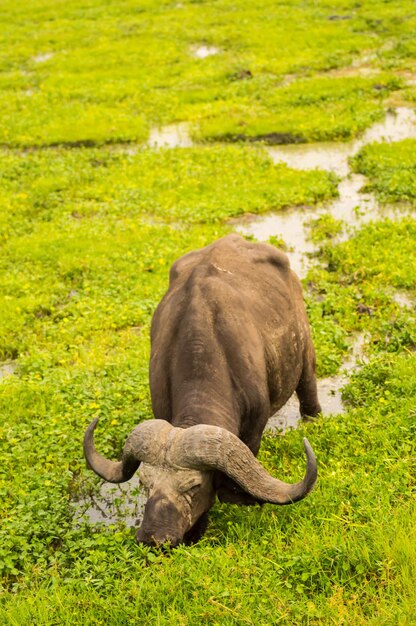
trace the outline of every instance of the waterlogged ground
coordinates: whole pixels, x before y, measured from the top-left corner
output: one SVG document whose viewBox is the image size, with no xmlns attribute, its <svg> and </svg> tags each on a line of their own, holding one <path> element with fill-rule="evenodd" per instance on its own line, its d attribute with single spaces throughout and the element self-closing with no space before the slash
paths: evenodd
<svg viewBox="0 0 416 626">
<path fill-rule="evenodd" d="M 405 213 L 412 214 L 412 206 L 380 203 L 376 197 L 366 191 L 366 178 L 361 174 L 352 172 L 349 165 L 351 158 L 367 145 L 381 142 L 390 143 L 416 137 L 416 116 L 413 109 L 401 107 L 387 113 L 383 122 L 379 122 L 370 127 L 362 136 L 352 141 L 340 144 L 334 143 L 311 144 L 304 146 L 293 145 L 267 150 L 275 163 L 285 162 L 289 167 L 297 167 L 304 170 L 317 169 L 326 170 L 336 174 L 341 178 L 338 187 L 338 197 L 325 205 L 314 208 L 306 207 L 302 210 L 295 208 L 288 209 L 275 214 L 271 213 L 260 219 L 246 219 L 240 224 L 235 224 L 236 228 L 244 234 L 254 236 L 261 241 L 267 241 L 272 236 L 282 238 L 291 253 L 291 266 L 301 276 L 305 276 L 308 268 L 308 258 L 312 257 L 318 248 L 318 243 L 309 230 L 312 225 L 331 221 L 336 228 L 331 234 L 338 241 L 350 236 L 353 229 L 380 217 L 393 219 L 403 217 Z"/>
<path fill-rule="evenodd" d="M 416 199 L 416 85 L 415 8 L 413 1 L 320 3 L 234 2 L 107 2 L 69 0 L 64 4 L 2 2 L 0 38 L 0 270 L 0 496 L 1 624 L 254 624 L 337 624 L 408 625 L 415 623 L 416 529 L 415 493 Z M 134 545 L 134 526 L 142 514 L 144 498 L 136 482 L 120 487 L 102 484 L 85 467 L 81 446 L 83 431 L 92 418 L 101 417 L 96 437 L 101 452 L 116 459 L 129 430 L 139 421 L 152 417 L 148 386 L 149 330 L 151 316 L 166 288 L 169 266 L 179 256 L 234 230 L 284 248 L 302 280 L 317 353 L 318 386 L 324 415 L 312 423 L 300 424 L 297 404 L 292 400 L 270 422 L 258 457 L 272 474 L 293 482 L 305 471 L 301 440 L 307 435 L 319 460 L 319 482 L 313 494 L 292 507 L 214 505 L 206 537 L 198 544 L 167 553 Z"/>
</svg>

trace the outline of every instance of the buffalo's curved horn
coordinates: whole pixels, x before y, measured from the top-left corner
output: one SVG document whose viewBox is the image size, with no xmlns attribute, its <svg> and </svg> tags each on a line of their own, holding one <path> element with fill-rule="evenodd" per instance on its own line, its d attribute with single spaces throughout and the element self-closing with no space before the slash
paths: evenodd
<svg viewBox="0 0 416 626">
<path fill-rule="evenodd" d="M 163 420 L 154 419 L 143 422 L 134 429 L 126 441 L 123 449 L 122 460 L 118 462 L 111 461 L 96 452 L 92 435 L 99 419 L 95 419 L 87 429 L 84 438 L 84 453 L 90 468 L 107 481 L 119 483 L 129 480 L 142 462 L 179 469 L 184 468 L 199 470 L 220 470 L 235 481 L 241 488 L 260 501 L 278 504 L 289 504 L 303 499 L 314 487 L 317 477 L 317 465 L 315 456 L 308 441 L 304 438 L 304 445 L 307 458 L 307 471 L 302 481 L 292 484 L 284 482 L 272 477 L 263 467 L 250 450 L 237 436 L 222 428 L 210 425 L 197 425 L 184 429 L 175 427 Z"/>
<path fill-rule="evenodd" d="M 134 474 L 142 461 L 155 464 L 160 463 L 167 445 L 167 438 L 173 427 L 167 422 L 162 420 L 149 420 L 138 425 L 128 437 L 124 446 L 121 461 L 116 462 L 105 458 L 95 449 L 93 434 L 99 419 L 95 418 L 86 430 L 83 443 L 84 453 L 88 466 L 99 476 L 109 482 L 120 483 L 129 480 Z"/>
<path fill-rule="evenodd" d="M 166 456 L 173 464 L 177 463 L 184 467 L 202 470 L 219 470 L 231 478 L 245 491 L 260 501 L 278 504 L 289 504 L 303 499 L 314 487 L 317 477 L 317 465 L 314 453 L 307 439 L 303 439 L 307 460 L 307 469 L 302 481 L 292 484 L 283 482 L 271 476 L 263 467 L 250 450 L 237 436 L 226 430 L 218 427 L 207 425 L 198 425 L 181 431 L 176 437 L 170 450 Z"/>
</svg>

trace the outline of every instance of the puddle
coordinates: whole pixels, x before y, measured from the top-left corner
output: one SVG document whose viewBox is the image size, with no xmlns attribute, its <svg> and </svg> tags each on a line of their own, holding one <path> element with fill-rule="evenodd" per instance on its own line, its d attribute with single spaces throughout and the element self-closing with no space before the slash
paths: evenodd
<svg viewBox="0 0 416 626">
<path fill-rule="evenodd" d="M 377 123 L 370 127 L 356 143 L 360 149 L 363 145 L 374 142 L 394 142 L 409 138 L 416 138 L 416 116 L 414 110 L 406 107 L 399 107 L 393 112 L 388 112 L 383 122 Z"/>
<path fill-rule="evenodd" d="M 376 142 L 391 142 L 409 138 L 416 138 L 416 115 L 412 109 L 405 107 L 399 107 L 393 112 L 388 112 L 383 121 L 375 124 L 365 131 L 361 137 L 348 142 L 325 142 L 306 144 L 292 144 L 265 148 L 275 163 L 282 162 L 295 169 L 313 169 L 318 168 L 331 171 L 342 177 L 346 176 L 349 171 L 348 159 L 359 151 L 366 144 Z"/>
<path fill-rule="evenodd" d="M 341 234 L 331 240 L 335 243 L 349 239 L 354 230 L 378 217 L 394 220 L 410 215 L 414 215 L 414 209 L 410 206 L 398 203 L 393 205 L 379 205 L 374 195 L 360 191 L 366 180 L 364 176 L 357 174 L 352 174 L 339 184 L 339 197 L 323 206 L 306 208 L 294 208 L 263 216 L 248 216 L 243 220 L 229 222 L 240 234 L 253 236 L 260 241 L 268 241 L 271 235 L 283 240 L 287 247 L 291 266 L 300 278 L 304 278 L 313 262 L 312 258 L 318 247 L 309 239 L 310 223 L 328 213 L 338 220 L 342 220 L 344 224 Z"/>
<path fill-rule="evenodd" d="M 73 503 L 73 505 L 76 510 L 75 521 L 79 523 L 85 521 L 92 523 L 102 523 L 106 525 L 122 523 L 129 527 L 136 527 L 143 517 L 144 507 L 147 499 L 143 491 L 140 490 L 138 475 L 135 475 L 130 481 L 122 486 L 104 482 L 101 485 L 98 493 L 87 497 Z"/>
<path fill-rule="evenodd" d="M 301 144 L 291 144 L 274 147 L 267 147 L 266 149 L 274 163 L 284 162 L 290 167 L 296 169 L 313 169 L 317 168 L 331 171 L 341 176 L 348 174 L 348 159 L 352 154 L 352 148 L 350 144 L 346 143 L 341 143 L 321 142 L 323 143 Z"/>
<path fill-rule="evenodd" d="M 185 147 L 191 147 L 193 144 L 189 134 L 189 124 L 185 123 L 181 123 L 170 125 L 164 127 L 151 129 L 148 141 L 148 146 L 152 148 L 162 148 Z"/>
<path fill-rule="evenodd" d="M 42 63 L 46 62 L 52 58 L 53 58 L 54 54 L 55 53 L 50 52 L 48 53 L 41 53 L 37 55 L 32 58 L 32 61 L 36 63 Z"/>
<path fill-rule="evenodd" d="M 294 169 L 311 169 L 318 168 L 332 171 L 342 178 L 338 187 L 339 197 L 323 206 L 316 208 L 294 208 L 265 216 L 247 217 L 234 223 L 236 230 L 246 235 L 251 235 L 261 241 L 266 241 L 272 236 L 283 239 L 289 249 L 288 254 L 292 268 L 301 277 L 305 276 L 310 262 L 307 257 L 317 249 L 308 237 L 309 223 L 327 212 L 345 224 L 342 234 L 333 241 L 346 240 L 354 229 L 370 221 L 380 217 L 396 219 L 412 213 L 412 208 L 404 204 L 380 205 L 373 194 L 362 191 L 367 179 L 360 174 L 350 173 L 348 159 L 366 144 L 374 142 L 391 142 L 409 138 L 416 138 L 416 117 L 412 109 L 402 107 L 393 112 L 387 113 L 383 121 L 372 126 L 359 138 L 347 143 L 323 143 L 270 147 L 266 149 L 274 162 L 284 162 Z M 348 373 L 365 361 L 363 354 L 363 346 L 366 340 L 366 335 L 358 335 L 355 341 L 350 356 L 343 364 L 339 375 L 317 380 L 318 394 L 324 415 L 338 414 L 344 412 L 340 389 L 348 382 Z M 295 428 L 300 420 L 298 400 L 295 393 L 283 408 L 270 419 L 267 426 L 267 430 Z M 400 306 L 411 308 L 416 307 L 416 301 L 404 292 L 398 292 L 392 297 Z"/>
<path fill-rule="evenodd" d="M 0 380 L 7 377 L 11 375 L 15 372 L 17 368 L 17 364 L 13 361 L 8 361 L 10 362 L 6 362 L 0 363 Z"/>
<path fill-rule="evenodd" d="M 368 337 L 364 332 L 356 336 L 351 352 L 340 368 L 340 374 L 330 377 L 323 378 L 317 380 L 318 396 L 322 409 L 323 416 L 336 415 L 346 412 L 342 401 L 341 392 L 342 387 L 348 382 L 348 375 L 352 370 L 357 368 L 366 361 L 363 352 L 364 345 Z M 285 431 L 290 428 L 296 428 L 301 420 L 299 409 L 299 402 L 296 395 L 294 393 L 285 406 L 269 419 L 266 429 L 268 431 L 277 429 Z"/>
<path fill-rule="evenodd" d="M 217 47 L 213 46 L 203 45 L 199 45 L 201 46 L 193 46 L 192 49 L 192 55 L 197 58 L 202 59 L 206 58 L 210 56 L 217 55 L 220 51 Z"/>
<path fill-rule="evenodd" d="M 327 210 L 337 219 L 357 224 L 364 219 L 374 217 L 374 213 L 379 210 L 379 204 L 373 194 L 361 192 L 367 180 L 363 175 L 354 173 L 342 180 L 338 187 L 339 197 L 327 204 Z M 359 206 L 359 212 L 356 210 Z"/>
<path fill-rule="evenodd" d="M 393 301 L 395 302 L 400 306 L 404 308 L 412 309 L 416 308 L 416 300 L 410 296 L 410 295 L 405 292 L 396 292 L 392 297 Z"/>
<path fill-rule="evenodd" d="M 347 382 L 343 376 L 336 376 L 318 380 L 318 396 L 321 404 L 323 416 L 336 415 L 344 412 L 344 407 L 342 402 L 340 389 Z M 295 393 L 289 400 L 284 407 L 269 419 L 266 427 L 266 431 L 273 431 L 277 429 L 283 431 L 293 428 L 297 428 L 301 418 L 299 411 L 299 402 Z"/>
</svg>

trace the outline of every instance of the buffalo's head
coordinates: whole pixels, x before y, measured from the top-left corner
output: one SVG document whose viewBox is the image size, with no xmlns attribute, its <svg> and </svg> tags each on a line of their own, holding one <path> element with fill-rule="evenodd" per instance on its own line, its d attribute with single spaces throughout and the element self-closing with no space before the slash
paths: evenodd
<svg viewBox="0 0 416 626">
<path fill-rule="evenodd" d="M 206 513 L 213 505 L 215 498 L 214 474 L 220 472 L 233 480 L 244 492 L 257 501 L 278 504 L 289 504 L 302 499 L 312 490 L 317 478 L 316 460 L 310 444 L 304 438 L 304 443 L 307 459 L 307 470 L 303 480 L 294 484 L 288 484 L 272 477 L 260 464 L 246 445 L 237 437 L 228 431 L 219 427 L 201 424 L 185 429 L 174 427 L 166 421 L 153 419 L 142 423 L 133 430 L 125 443 L 121 462 L 110 461 L 98 453 L 94 446 L 93 433 L 98 420 L 94 420 L 87 429 L 84 439 L 84 451 L 89 467 L 101 477 L 110 482 L 117 483 L 129 480 L 140 466 L 139 478 L 149 494 L 142 523 L 136 535 L 137 541 L 150 545 L 157 545 L 168 542 L 173 546 L 199 538 L 205 528 Z"/>
<path fill-rule="evenodd" d="M 201 523 L 205 518 L 204 514 L 210 509 L 215 500 L 215 490 L 213 486 L 213 473 L 209 471 L 201 471 L 189 469 L 176 469 L 169 467 L 163 467 L 142 463 L 139 472 L 140 481 L 148 493 L 148 499 L 146 504 L 142 523 L 136 535 L 136 540 L 149 545 L 168 541 L 173 547 L 183 542 L 188 543 L 195 539 L 194 535 Z"/>
</svg>

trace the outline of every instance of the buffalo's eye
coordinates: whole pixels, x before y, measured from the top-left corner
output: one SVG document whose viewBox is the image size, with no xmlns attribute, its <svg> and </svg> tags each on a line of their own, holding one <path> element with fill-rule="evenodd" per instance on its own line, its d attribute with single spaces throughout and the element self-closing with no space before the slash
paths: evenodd
<svg viewBox="0 0 416 626">
<path fill-rule="evenodd" d="M 179 493 L 186 494 L 192 494 L 196 492 L 200 488 L 201 484 L 201 480 L 197 478 L 193 477 L 189 477 L 184 479 L 183 478 L 176 483 L 176 487 Z"/>
<path fill-rule="evenodd" d="M 192 500 L 197 494 L 200 489 L 200 484 L 198 484 L 186 489 L 183 493 L 185 499 L 189 502 L 193 501 Z"/>
</svg>

